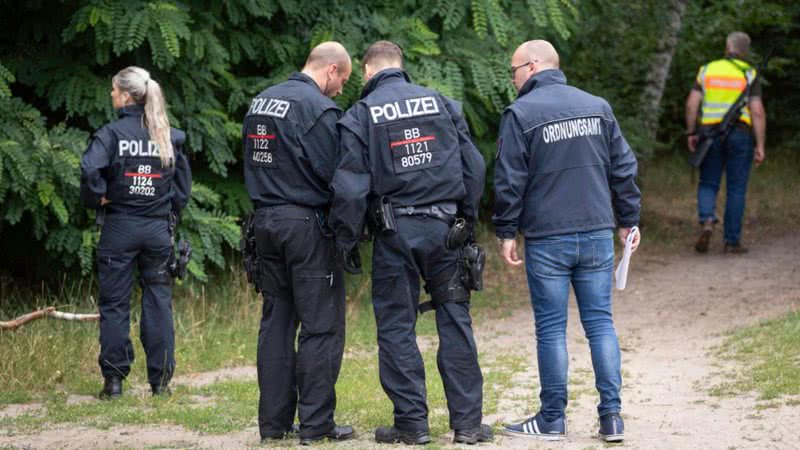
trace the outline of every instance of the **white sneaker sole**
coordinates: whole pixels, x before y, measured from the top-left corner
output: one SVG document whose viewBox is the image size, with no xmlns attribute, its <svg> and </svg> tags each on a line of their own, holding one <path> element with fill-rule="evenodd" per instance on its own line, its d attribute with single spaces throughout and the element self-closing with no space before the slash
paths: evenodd
<svg viewBox="0 0 800 450">
<path fill-rule="evenodd" d="M 620 442 L 624 440 L 624 434 L 618 434 L 614 435 L 600 435 L 601 439 L 605 441 L 606 442 Z"/>
<path fill-rule="evenodd" d="M 503 431 L 505 435 L 512 437 L 521 437 L 546 441 L 561 441 L 565 439 L 566 435 L 533 434 L 531 433 L 518 432 L 504 428 Z"/>
</svg>

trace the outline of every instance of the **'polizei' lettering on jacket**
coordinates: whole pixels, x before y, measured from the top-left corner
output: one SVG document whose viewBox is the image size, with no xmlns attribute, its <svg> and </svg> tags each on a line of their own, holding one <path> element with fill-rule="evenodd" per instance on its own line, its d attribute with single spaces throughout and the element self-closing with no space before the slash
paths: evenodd
<svg viewBox="0 0 800 450">
<path fill-rule="evenodd" d="M 553 143 L 561 140 L 584 136 L 601 135 L 602 131 L 599 117 L 587 117 L 585 118 L 572 119 L 549 124 L 543 127 L 542 132 L 542 136 L 545 143 Z"/>
<path fill-rule="evenodd" d="M 372 119 L 375 124 L 387 122 L 414 117 L 437 114 L 439 113 L 439 108 L 436 99 L 432 96 L 412 98 L 401 101 L 390 102 L 382 105 L 372 106 L 369 108 Z"/>
<path fill-rule="evenodd" d="M 249 111 L 249 114 L 258 115 L 265 115 L 280 118 L 285 118 L 290 108 L 290 101 L 261 97 L 255 97 L 252 101 Z"/>
<path fill-rule="evenodd" d="M 154 141 L 130 140 L 120 140 L 118 144 L 119 157 L 159 157 L 159 150 L 157 145 Z"/>
</svg>

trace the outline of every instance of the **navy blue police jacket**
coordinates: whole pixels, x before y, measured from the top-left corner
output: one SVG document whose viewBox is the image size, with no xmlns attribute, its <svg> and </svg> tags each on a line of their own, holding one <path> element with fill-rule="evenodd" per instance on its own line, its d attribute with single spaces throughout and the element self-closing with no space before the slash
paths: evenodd
<svg viewBox="0 0 800 450">
<path fill-rule="evenodd" d="M 334 195 L 330 221 L 336 235 L 337 247 L 349 249 L 356 244 L 361 234 L 368 198 L 387 196 L 394 207 L 423 206 L 444 202 L 457 203 L 459 216 L 476 221 L 478 205 L 484 188 L 485 164 L 480 153 L 473 143 L 459 103 L 425 87 L 413 84 L 405 70 L 391 68 L 381 71 L 374 75 L 364 87 L 360 100 L 348 110 L 339 122 L 342 156 L 332 183 Z"/>
<path fill-rule="evenodd" d="M 106 125 L 94 133 L 81 160 L 81 201 L 86 208 L 100 208 L 101 198 L 105 197 L 109 202 L 105 206 L 106 213 L 119 213 L 144 217 L 165 218 L 171 211 L 179 214 L 187 204 L 190 197 L 192 180 L 190 167 L 184 154 L 185 132 L 171 127 L 170 134 L 175 158 L 173 166 L 163 168 L 156 143 L 152 141 L 143 121 L 144 106 L 136 104 L 117 109 L 118 120 Z"/>
<path fill-rule="evenodd" d="M 328 208 L 331 198 L 330 184 L 335 169 L 338 152 L 338 137 L 336 123 L 343 112 L 332 100 L 324 95 L 314 80 L 305 74 L 297 72 L 291 75 L 288 80 L 266 89 L 254 98 L 244 120 L 242 136 L 244 147 L 244 174 L 246 188 L 255 208 L 291 204 L 315 208 Z"/>
<path fill-rule="evenodd" d="M 559 70 L 546 70 L 532 76 L 520 90 L 517 100 L 505 109 L 501 119 L 494 175 L 495 199 L 493 219 L 497 237 L 511 239 L 520 230 L 526 238 L 537 238 L 563 234 L 637 225 L 640 211 L 640 192 L 635 183 L 637 164 L 635 156 L 622 134 L 609 104 L 603 99 L 566 84 L 566 76 Z"/>
</svg>

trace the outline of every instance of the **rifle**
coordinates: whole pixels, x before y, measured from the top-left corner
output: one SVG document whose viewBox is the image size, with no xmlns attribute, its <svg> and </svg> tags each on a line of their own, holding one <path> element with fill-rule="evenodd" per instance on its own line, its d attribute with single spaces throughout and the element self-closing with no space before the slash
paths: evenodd
<svg viewBox="0 0 800 450">
<path fill-rule="evenodd" d="M 771 49 L 764 58 L 757 68 L 756 75 L 752 82 L 748 83 L 746 87 L 742 92 L 734 103 L 725 114 L 721 122 L 715 126 L 703 128 L 698 137 L 698 142 L 693 153 L 690 153 L 688 160 L 689 164 L 694 167 L 700 167 L 707 154 L 715 140 L 718 138 L 724 143 L 735 125 L 737 124 L 740 118 L 742 109 L 747 102 L 751 86 L 758 81 L 774 50 Z"/>
</svg>

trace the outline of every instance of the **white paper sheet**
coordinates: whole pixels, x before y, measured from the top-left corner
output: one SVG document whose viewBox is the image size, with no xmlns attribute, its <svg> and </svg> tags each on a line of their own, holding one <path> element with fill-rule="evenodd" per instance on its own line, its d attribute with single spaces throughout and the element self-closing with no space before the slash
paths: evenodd
<svg viewBox="0 0 800 450">
<path fill-rule="evenodd" d="M 623 255 L 615 272 L 616 289 L 621 290 L 625 290 L 627 283 L 627 278 L 632 251 L 632 246 L 634 239 L 639 233 L 638 227 L 634 226 L 628 235 L 624 246 Z"/>
</svg>

